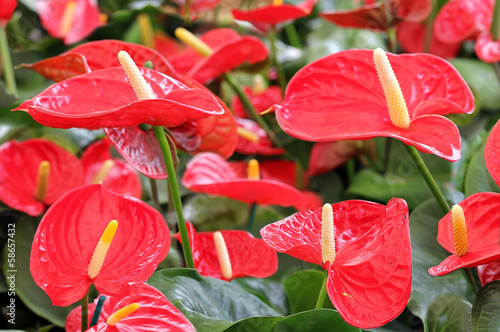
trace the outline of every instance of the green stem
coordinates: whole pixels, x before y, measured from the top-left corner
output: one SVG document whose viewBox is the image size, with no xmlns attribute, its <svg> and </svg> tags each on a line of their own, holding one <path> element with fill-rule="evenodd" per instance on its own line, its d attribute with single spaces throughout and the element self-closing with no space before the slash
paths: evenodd
<svg viewBox="0 0 500 332">
<path fill-rule="evenodd" d="M 475 279 L 472 273 L 472 269 L 470 268 L 466 268 L 464 269 L 468 279 L 469 283 L 471 284 L 477 294 L 478 288 L 478 287 L 475 281 Z"/>
<path fill-rule="evenodd" d="M 355 175 L 355 160 L 356 159 L 352 158 L 348 160 L 346 164 L 348 180 L 350 184 L 352 183 Z"/>
<path fill-rule="evenodd" d="M 81 301 L 81 331 L 86 331 L 88 328 L 88 302 L 90 286 L 89 289 L 84 296 Z"/>
<path fill-rule="evenodd" d="M 249 210 L 247 224 L 247 231 L 250 232 L 251 232 L 253 226 L 253 222 L 254 222 L 257 203 L 254 202 L 249 206 Z"/>
<path fill-rule="evenodd" d="M 150 181 L 151 191 L 152 198 L 156 209 L 160 212 L 161 212 L 161 206 L 159 202 L 158 190 L 156 180 L 152 178 L 149 178 Z"/>
<path fill-rule="evenodd" d="M 191 0 L 185 0 L 184 11 L 184 27 L 188 27 L 191 25 L 190 8 L 191 4 Z"/>
<path fill-rule="evenodd" d="M 285 26 L 285 31 L 289 41 L 291 45 L 292 46 L 296 48 L 302 49 L 302 45 L 300 41 L 300 38 L 295 27 L 293 23 Z"/>
<path fill-rule="evenodd" d="M 279 83 L 284 94 L 285 92 L 287 83 L 286 81 L 285 74 L 283 68 L 279 62 L 277 60 L 277 54 L 276 37 L 276 33 L 274 28 L 271 28 L 268 33 L 269 38 L 271 46 L 271 52 L 272 62 L 275 66 L 277 70 Z"/>
<path fill-rule="evenodd" d="M 104 302 L 106 297 L 104 295 L 100 295 L 93 314 L 89 327 L 91 327 L 97 324 L 103 307 Z"/>
<path fill-rule="evenodd" d="M 386 31 L 388 38 L 388 43 L 389 51 L 392 53 L 396 54 L 397 52 L 397 40 L 395 28 L 393 26 L 389 26 Z"/>
<path fill-rule="evenodd" d="M 390 156 L 391 144 L 392 140 L 390 137 L 386 137 L 384 156 L 383 167 L 383 174 L 384 174 L 388 171 Z"/>
<path fill-rule="evenodd" d="M 194 268 L 194 263 L 185 220 L 183 215 L 181 198 L 179 192 L 174 165 L 169 144 L 162 126 L 152 126 L 161 148 L 164 159 L 167 172 L 169 185 L 173 198 L 173 202 L 176 212 L 179 231 L 181 235 L 181 240 L 187 268 Z"/>
<path fill-rule="evenodd" d="M 7 89 L 8 93 L 17 97 L 17 88 L 15 80 L 11 58 L 9 49 L 8 44 L 6 32 L 5 28 L 0 24 L 0 54 L 2 62 L 2 66 L 4 71 L 4 76 Z"/>
<path fill-rule="evenodd" d="M 492 22 L 491 24 L 490 31 L 493 40 L 496 41 L 499 39 L 500 35 L 500 0 L 495 0 Z"/>
<path fill-rule="evenodd" d="M 426 182 L 442 209 L 445 214 L 450 211 L 450 207 L 444 196 L 440 190 L 432 175 L 414 146 L 409 146 L 403 143 L 407 149 L 408 152 L 415 162 Z"/>
<path fill-rule="evenodd" d="M 322 286 L 319 293 L 315 307 L 315 309 L 321 309 L 323 306 L 326 296 L 327 291 L 326 290 L 326 284 L 328 277 L 328 271 L 326 270 L 324 270 L 324 276 Z"/>
<path fill-rule="evenodd" d="M 433 33 L 433 29 L 435 17 L 438 9 L 435 0 L 431 0 L 431 11 L 425 22 L 426 28 L 424 44 L 424 53 L 430 53 L 432 37 Z"/>
</svg>

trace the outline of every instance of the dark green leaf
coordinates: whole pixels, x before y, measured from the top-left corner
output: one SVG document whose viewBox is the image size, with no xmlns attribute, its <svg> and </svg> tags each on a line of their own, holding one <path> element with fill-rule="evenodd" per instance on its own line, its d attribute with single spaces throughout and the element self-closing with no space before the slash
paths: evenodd
<svg viewBox="0 0 500 332">
<path fill-rule="evenodd" d="M 461 296 L 453 294 L 443 294 L 433 300 L 428 309 L 428 315 L 427 313 L 429 328 L 431 331 L 450 332 L 466 332 L 471 330 L 470 312 L 472 307 L 471 303 Z"/>
<path fill-rule="evenodd" d="M 500 324 L 500 281 L 497 280 L 487 284 L 478 291 L 472 307 L 471 316 L 473 331 L 490 332 L 498 331 Z"/>
<path fill-rule="evenodd" d="M 361 330 L 346 323 L 337 311 L 329 309 L 318 309 L 303 312 L 289 316 L 282 320 L 276 327 L 274 331 L 277 332 L 306 332 L 329 331 L 356 332 L 355 331 L 361 332 Z"/>
<path fill-rule="evenodd" d="M 486 167 L 484 157 L 484 144 L 472 157 L 466 172 L 465 179 L 465 193 L 467 197 L 475 193 L 482 192 L 500 192 L 500 188 L 496 184 L 494 180 L 491 176 Z"/>
<path fill-rule="evenodd" d="M 257 331 L 262 332 L 273 332 L 277 324 L 282 321 L 286 317 L 249 317 L 251 318 L 244 319 L 235 323 L 231 325 L 222 331 L 229 332 L 253 332 Z"/>
<path fill-rule="evenodd" d="M 287 314 L 287 305 L 286 300 L 287 300 L 285 292 L 283 285 L 279 282 L 268 279 L 256 278 L 247 278 L 238 278 L 230 282 L 236 284 L 258 297 L 262 300 L 268 304 L 272 306 L 283 315 Z"/>
</svg>

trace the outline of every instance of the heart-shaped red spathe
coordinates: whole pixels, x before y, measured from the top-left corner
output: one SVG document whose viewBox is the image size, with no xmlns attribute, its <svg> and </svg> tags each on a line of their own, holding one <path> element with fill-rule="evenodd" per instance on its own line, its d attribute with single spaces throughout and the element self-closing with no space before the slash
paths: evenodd
<svg viewBox="0 0 500 332">
<path fill-rule="evenodd" d="M 476 40 L 475 47 L 475 51 L 478 58 L 484 62 L 490 63 L 494 63 L 500 61 L 500 42 L 494 40 L 491 34 L 487 31 L 483 31 Z"/>
<path fill-rule="evenodd" d="M 207 57 L 203 57 L 190 48 L 173 56 L 168 58 L 171 64 L 180 74 L 189 76 L 201 83 L 204 84 L 221 75 L 234 69 L 244 63 L 254 64 L 266 59 L 268 55 L 268 51 L 262 41 L 255 37 L 251 36 L 241 36 L 233 30 L 229 28 L 212 29 L 199 37 L 200 39 L 213 49 L 213 53 Z"/>
<path fill-rule="evenodd" d="M 249 180 L 246 173 L 247 163 L 243 162 L 228 162 L 218 155 L 213 153 L 202 153 L 195 156 L 188 164 L 182 180 L 183 185 L 194 192 L 200 192 L 215 195 L 220 195 L 244 202 L 268 205 L 293 206 L 298 209 L 310 208 L 321 205 L 321 199 L 316 195 L 310 195 L 293 187 L 295 176 L 295 163 L 286 161 L 260 162 L 260 180 Z"/>
<path fill-rule="evenodd" d="M 99 320 L 98 324 L 85 331 L 109 331 L 118 332 L 122 331 L 151 332 L 161 331 L 182 332 L 195 332 L 195 329 L 189 321 L 159 290 L 145 283 L 131 285 L 129 294 L 122 296 L 106 296 Z M 134 303 L 139 304 L 139 308 L 134 312 L 121 320 L 113 327 L 109 326 L 106 321 L 111 315 L 120 309 Z M 81 332 L 81 307 L 77 307 L 71 311 L 66 320 L 66 332 Z M 95 303 L 90 303 L 88 308 L 95 307 Z M 93 310 L 89 318 L 92 317 Z"/>
<path fill-rule="evenodd" d="M 274 249 L 310 263 L 321 265 L 328 270 L 327 292 L 337 310 L 348 323 L 359 328 L 372 328 L 380 326 L 397 317 L 403 310 L 407 304 L 411 288 L 411 252 L 408 217 L 408 207 L 404 200 L 394 197 L 386 206 L 370 202 L 354 200 L 332 204 L 335 233 L 335 241 L 336 255 L 333 264 L 327 263 L 323 265 L 321 250 L 322 208 L 299 212 L 284 219 L 266 226 L 261 231 L 262 238 Z"/>
<path fill-rule="evenodd" d="M 98 7 L 97 0 L 43 0 L 37 2 L 37 11 L 43 26 L 51 36 L 58 38 L 62 38 L 65 44 L 73 44 L 85 38 L 97 28 L 103 24 L 100 18 L 100 12 Z M 63 19 L 66 8 L 71 1 L 75 1 L 76 5 L 72 19 L 71 26 L 67 32 L 62 31 Z"/>
<path fill-rule="evenodd" d="M 259 141 L 255 142 L 251 141 L 244 137 L 240 136 L 238 140 L 238 144 L 236 148 L 237 152 L 242 154 L 253 155 L 255 154 L 260 155 L 280 155 L 285 153 L 285 150 L 281 148 L 276 148 L 272 146 L 272 142 L 267 135 L 264 129 L 263 129 L 255 122 L 251 120 L 242 118 L 235 118 L 238 126 L 253 133 L 257 135 Z"/>
<path fill-rule="evenodd" d="M 431 2 L 428 0 L 390 0 L 386 2 L 368 3 L 358 8 L 350 10 L 330 10 L 322 12 L 320 16 L 325 19 L 342 27 L 349 28 L 355 28 L 384 31 L 392 25 L 397 24 L 403 21 L 419 22 L 425 19 L 431 11 Z"/>
<path fill-rule="evenodd" d="M 86 185 L 68 192 L 52 205 L 41 221 L 34 238 L 30 260 L 30 269 L 34 280 L 50 297 L 54 305 L 66 306 L 82 299 L 92 282 L 97 290 L 108 295 L 126 294 L 130 290 L 130 285 L 147 280 L 166 256 L 170 246 L 170 238 L 168 226 L 159 212 L 138 199 L 118 195 L 108 191 L 102 185 Z M 118 227 L 99 274 L 90 281 L 87 270 L 95 248 L 104 230 L 111 220 L 118 220 Z"/>
<path fill-rule="evenodd" d="M 278 265 L 278 259 L 275 251 L 268 246 L 262 239 L 258 239 L 246 231 L 234 230 L 221 230 L 228 252 L 232 270 L 232 279 L 251 276 L 258 278 L 265 278 L 270 276 L 276 272 Z M 226 280 L 222 275 L 213 236 L 214 232 L 196 232 L 192 224 L 188 222 L 187 227 L 196 270 L 201 274 L 205 276 Z M 178 241 L 182 242 L 179 232 L 174 236 Z"/>
<path fill-rule="evenodd" d="M 122 50 L 127 52 L 139 67 L 143 67 L 146 62 L 150 60 L 153 65 L 153 69 L 178 80 L 180 79 L 166 59 L 159 52 L 137 44 L 129 43 L 118 40 L 99 40 L 101 41 L 88 42 L 75 47 L 60 55 L 42 60 L 32 64 L 23 64 L 24 67 L 34 70 L 47 78 L 57 82 L 93 71 L 113 67 L 119 67 L 120 65 L 117 55 Z"/>
<path fill-rule="evenodd" d="M 485 146 L 485 151 L 484 153 L 486 166 L 490 174 L 498 185 L 500 185 L 500 153 L 499 155 L 500 147 L 500 122 L 497 122 L 491 131 L 487 139 Z"/>
<path fill-rule="evenodd" d="M 253 24 L 257 23 L 261 28 L 264 23 L 264 25 L 275 26 L 278 24 L 304 17 L 310 14 L 317 0 L 306 0 L 297 5 L 288 4 L 263 6 L 247 10 L 233 9 L 231 12 L 234 18 L 234 19 L 249 22 Z"/>
<path fill-rule="evenodd" d="M 283 94 L 281 88 L 277 86 L 271 86 L 260 93 L 254 93 L 251 87 L 245 87 L 244 91 L 247 96 L 257 112 L 259 113 L 264 111 L 270 108 L 275 104 L 280 104 L 283 100 Z M 243 118 L 247 118 L 247 115 L 242 104 L 238 97 L 235 95 L 231 101 L 231 108 L 236 116 Z"/>
<path fill-rule="evenodd" d="M 74 156 L 54 143 L 44 139 L 31 139 L 22 142 L 10 141 L 0 146 L 0 200 L 10 207 L 27 213 L 32 216 L 37 216 L 41 214 L 62 195 L 67 191 L 83 184 L 83 169 L 79 160 Z M 50 171 L 47 192 L 43 201 L 39 201 L 35 198 L 35 194 L 40 163 L 44 160 L 50 162 Z"/>
<path fill-rule="evenodd" d="M 135 197 L 140 199 L 142 195 L 142 188 L 139 176 L 132 167 L 122 160 L 114 158 L 113 159 L 110 152 L 111 144 L 106 138 L 105 140 L 98 141 L 89 146 L 82 155 L 81 160 L 85 174 L 85 183 L 90 184 L 103 165 L 108 160 L 112 160 L 114 164 L 102 182 L 102 185 L 107 189 L 115 193 L 122 195 Z"/>
<path fill-rule="evenodd" d="M 429 268 L 429 273 L 434 276 L 441 276 L 449 273 L 461 268 L 467 268 L 489 263 L 500 259 L 500 245 L 499 241 L 500 231 L 500 225 L 498 221 L 500 218 L 500 213 L 498 208 L 500 205 L 500 194 L 494 193 L 477 193 L 468 197 L 459 204 L 463 210 L 466 222 L 468 245 L 468 251 L 465 255 L 461 256 L 456 255 L 453 234 L 451 211 L 446 214 L 439 222 L 437 240 L 446 250 L 452 254 L 437 266 Z"/>
<path fill-rule="evenodd" d="M 477 270 L 480 281 L 482 286 L 483 286 L 492 281 L 496 280 L 500 280 L 500 261 L 496 261 L 494 262 L 477 266 Z"/>
<path fill-rule="evenodd" d="M 445 43 L 458 43 L 470 38 L 475 38 L 481 31 L 485 31 L 489 29 L 491 22 L 494 3 L 494 0 L 451 0 L 442 7 L 436 17 L 434 24 L 434 33 L 438 39 Z"/>
<path fill-rule="evenodd" d="M 292 79 L 287 87 L 284 103 L 275 106 L 277 119 L 282 129 L 291 136 L 308 141 L 327 141 L 367 139 L 380 136 L 396 138 L 426 153 L 431 153 L 450 161 L 457 161 L 460 157 L 461 139 L 456 125 L 441 115 L 453 113 L 472 113 L 474 109 L 474 99 L 471 91 L 459 73 L 446 61 L 438 57 L 426 54 L 399 55 L 387 54 L 400 85 L 408 107 L 410 126 L 407 130 L 392 125 L 384 93 L 376 71 L 371 50 L 348 50 L 322 58 L 301 69 Z"/>
<path fill-rule="evenodd" d="M 140 69 L 146 81 L 151 88 L 156 99 L 138 100 L 122 68 L 107 68 L 82 75 L 54 84 L 46 90 L 30 100 L 26 101 L 14 110 L 25 110 L 38 122 L 46 126 L 60 128 L 69 128 L 74 127 L 90 129 L 96 129 L 106 127 L 118 127 L 138 125 L 142 123 L 164 126 L 177 126 L 185 122 L 200 119 L 213 114 L 222 114 L 224 110 L 210 92 L 200 89 L 190 89 L 180 82 L 159 72 L 145 68 Z"/>
<path fill-rule="evenodd" d="M 11 18 L 14 11 L 17 5 L 17 0 L 7 0 L 3 1 L 2 6 L 0 9 L 0 26 L 5 27 L 7 23 Z"/>
</svg>

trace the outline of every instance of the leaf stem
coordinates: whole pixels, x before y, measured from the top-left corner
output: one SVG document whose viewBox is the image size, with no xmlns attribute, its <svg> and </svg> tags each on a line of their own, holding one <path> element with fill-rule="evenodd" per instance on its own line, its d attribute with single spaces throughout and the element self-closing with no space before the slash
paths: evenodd
<svg viewBox="0 0 500 332">
<path fill-rule="evenodd" d="M 152 198 L 156 209 L 160 212 L 161 212 L 161 206 L 159 202 L 158 189 L 157 184 L 155 179 L 151 178 L 149 178 L 150 183 L 151 191 Z"/>
<path fill-rule="evenodd" d="M 194 263 L 185 220 L 183 215 L 182 204 L 176 177 L 176 174 L 169 144 L 162 126 L 153 126 L 153 130 L 160 145 L 164 159 L 167 171 L 169 187 L 172 194 L 174 207 L 176 212 L 179 231 L 181 235 L 181 240 L 187 268 L 194 268 Z"/>
<path fill-rule="evenodd" d="M 84 296 L 81 301 L 81 331 L 86 331 L 88 328 L 88 302 L 90 287 L 89 288 L 89 289 Z"/>
<path fill-rule="evenodd" d="M 253 222 L 254 222 L 257 203 L 254 202 L 249 206 L 249 210 L 247 224 L 247 231 L 250 232 L 251 232 L 253 226 Z"/>
<path fill-rule="evenodd" d="M 477 294 L 478 291 L 478 287 L 476 283 L 475 279 L 472 273 L 472 269 L 470 268 L 466 268 L 464 269 L 467 276 L 467 278 L 469 282 L 472 286 Z"/>
<path fill-rule="evenodd" d="M 315 307 L 315 309 L 321 309 L 323 306 L 326 296 L 327 291 L 326 290 L 326 284 L 328 277 L 328 271 L 326 270 L 324 270 L 324 276 L 322 286 L 319 293 Z"/>
<path fill-rule="evenodd" d="M 273 27 L 268 31 L 268 36 L 270 41 L 271 49 L 272 54 L 271 55 L 272 62 L 275 66 L 277 70 L 279 84 L 283 92 L 284 94 L 285 92 L 287 83 L 286 80 L 285 74 L 283 68 L 279 62 L 277 60 L 277 55 L 276 36 L 276 32 L 274 27 Z"/>
<path fill-rule="evenodd" d="M 7 88 L 7 92 L 17 97 L 17 89 L 10 53 L 8 45 L 7 36 L 5 28 L 0 24 L 0 56 L 2 60 L 2 66 L 4 73 L 5 83 Z"/>
<path fill-rule="evenodd" d="M 414 146 L 409 146 L 403 143 L 410 155 L 412 157 L 420 171 L 426 182 L 442 209 L 445 214 L 449 212 L 451 208 L 439 188 L 432 175 L 419 154 L 417 150 Z"/>
</svg>

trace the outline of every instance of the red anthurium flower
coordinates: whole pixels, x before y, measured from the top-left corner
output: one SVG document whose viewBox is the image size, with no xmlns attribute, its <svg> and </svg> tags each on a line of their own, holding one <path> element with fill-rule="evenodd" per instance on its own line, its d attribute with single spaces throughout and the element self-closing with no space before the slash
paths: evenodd
<svg viewBox="0 0 500 332">
<path fill-rule="evenodd" d="M 318 60 L 301 69 L 292 79 L 287 88 L 284 102 L 280 105 L 276 105 L 276 115 L 281 128 L 290 135 L 304 140 L 315 141 L 359 140 L 382 136 L 395 138 L 415 147 L 422 152 L 434 154 L 453 162 L 460 158 L 461 139 L 456 125 L 441 115 L 453 113 L 471 113 L 474 109 L 474 98 L 468 86 L 458 73 L 449 63 L 438 57 L 426 54 L 399 55 L 385 54 L 381 49 L 373 50 L 350 50 L 337 53 Z M 387 88 L 387 96 L 383 93 Z"/>
<path fill-rule="evenodd" d="M 478 193 L 468 197 L 458 204 L 454 206 L 452 210 L 441 219 L 438 226 L 438 241 L 448 252 L 453 253 L 437 266 L 430 268 L 429 273 L 434 276 L 439 276 L 447 274 L 461 268 L 467 268 L 485 264 L 500 260 L 500 245 L 499 241 L 500 231 L 500 226 L 498 222 L 500 215 L 498 208 L 500 201 L 500 194 L 494 193 Z"/>
<path fill-rule="evenodd" d="M 500 157 L 499 153 L 500 149 L 500 122 L 498 121 L 491 131 L 487 139 L 485 147 L 485 163 L 488 170 L 490 174 L 498 185 L 500 186 Z"/>
<path fill-rule="evenodd" d="M 10 141 L 0 146 L 0 200 L 10 207 L 27 213 L 32 216 L 37 216 L 41 214 L 62 195 L 67 191 L 83 184 L 83 170 L 80 161 L 74 156 L 52 142 L 42 139 L 31 139 L 22 142 Z"/>
<path fill-rule="evenodd" d="M 277 86 L 270 86 L 270 87 L 261 91 L 257 91 L 249 87 L 245 87 L 244 90 L 245 93 L 255 108 L 257 112 L 261 113 L 271 107 L 275 104 L 280 104 L 283 100 L 283 94 L 281 88 Z M 231 101 L 231 108 L 236 116 L 243 118 L 247 117 L 246 113 L 242 104 L 238 97 L 235 95 Z"/>
<path fill-rule="evenodd" d="M 211 10 L 215 8 L 219 4 L 221 0 L 192 0 L 194 1 L 190 1 L 190 3 L 189 10 L 191 14 L 196 14 L 206 12 Z M 183 16 L 185 8 L 184 10 L 186 1 L 184 0 L 174 0 L 172 1 L 180 6 L 180 12 Z"/>
<path fill-rule="evenodd" d="M 321 17 L 342 27 L 385 31 L 389 27 L 402 21 L 420 22 L 427 17 L 431 9 L 431 2 L 428 0 L 388 0 L 390 1 L 371 2 L 352 10 L 331 10 L 322 12 Z"/>
<path fill-rule="evenodd" d="M 307 192 L 302 192 L 292 186 L 295 180 L 295 163 L 283 160 L 262 162 L 257 171 L 260 169 L 260 179 L 250 179 L 247 175 L 247 162 L 228 162 L 218 155 L 211 153 L 202 153 L 195 156 L 188 164 L 183 177 L 183 185 L 192 191 L 224 196 L 244 202 L 268 205 L 293 206 L 298 209 L 302 209 L 320 205 L 322 200 L 317 196 Z"/>
<path fill-rule="evenodd" d="M 170 239 L 168 227 L 160 213 L 140 200 L 130 197 L 118 195 L 108 191 L 101 185 L 87 185 L 68 192 L 57 201 L 47 212 L 40 223 L 34 238 L 30 260 L 30 269 L 34 280 L 50 297 L 54 305 L 66 306 L 82 298 L 92 283 L 102 293 L 113 296 L 128 293 L 130 285 L 146 281 L 167 254 L 170 246 Z"/>
<path fill-rule="evenodd" d="M 198 54 L 195 50 L 190 47 L 183 51 L 168 58 L 171 64 L 178 73 L 189 76 L 203 84 L 223 74 L 232 70 L 246 62 L 253 64 L 265 60 L 268 55 L 268 51 L 262 41 L 255 37 L 251 36 L 241 36 L 233 30 L 229 28 L 212 29 L 199 37 L 205 43 L 212 49 L 212 53 L 205 57 Z"/>
<path fill-rule="evenodd" d="M 5 27 L 7 23 L 11 18 L 14 11 L 17 5 L 17 0 L 5 0 L 7 1 L 3 1 L 2 6 L 0 9 L 0 26 Z"/>
<path fill-rule="evenodd" d="M 104 331 L 123 332 L 127 331 L 148 332 L 159 331 L 182 332 L 194 332 L 195 330 L 193 326 L 181 312 L 157 289 L 145 283 L 131 285 L 130 292 L 125 296 L 107 296 L 103 306 L 98 324 L 86 331 Z M 71 311 L 66 320 L 65 332 L 81 332 L 81 307 L 77 307 Z M 110 326 L 107 322 L 115 312 L 134 303 L 138 303 L 138 308 L 127 316 L 118 321 L 115 326 Z M 95 305 L 91 303 L 89 306 L 90 318 L 92 316 Z"/>
<path fill-rule="evenodd" d="M 103 24 L 102 18 L 96 0 L 42 0 L 37 3 L 37 10 L 44 28 L 54 37 L 63 39 L 65 44 L 72 44 L 81 40 Z"/>
<path fill-rule="evenodd" d="M 89 146 L 82 155 L 81 160 L 85 174 L 85 183 L 90 184 L 96 184 L 101 183 L 107 189 L 118 194 L 135 197 L 140 199 L 142 195 L 142 188 L 139 176 L 127 163 L 120 159 L 112 158 L 110 151 L 111 147 L 109 140 L 106 139 L 96 142 Z"/>
<path fill-rule="evenodd" d="M 192 224 L 188 222 L 188 232 L 196 270 L 202 275 L 216 278 L 224 280 L 229 280 L 242 277 L 248 277 L 265 278 L 275 273 L 278 266 L 278 259 L 276 253 L 261 239 L 254 238 L 251 234 L 245 231 L 235 230 L 225 230 L 218 232 L 222 234 L 229 258 L 231 274 L 230 276 L 224 275 L 221 268 L 221 261 L 216 249 L 216 244 L 214 238 L 214 232 L 196 232 Z M 179 232 L 174 237 L 181 242 L 181 238 Z"/>
<path fill-rule="evenodd" d="M 375 203 L 355 200 L 347 201 L 297 213 L 261 229 L 262 238 L 276 251 L 285 253 L 307 262 L 320 265 L 328 271 L 327 292 L 337 310 L 348 323 L 359 328 L 372 328 L 380 326 L 392 320 L 402 312 L 408 301 L 411 289 L 411 252 L 407 204 L 403 199 L 393 198 L 386 206 Z"/>
<path fill-rule="evenodd" d="M 275 26 L 278 24 L 304 17 L 310 14 L 317 0 L 306 0 L 297 5 L 287 4 L 283 4 L 283 1 L 275 1 L 273 5 L 264 6 L 253 9 L 246 10 L 234 9 L 231 11 L 233 16 L 236 20 L 247 21 L 258 26 L 262 30 L 263 27 L 268 27 Z"/>
<path fill-rule="evenodd" d="M 500 41 L 498 40 L 494 41 L 492 35 L 487 31 L 483 31 L 476 40 L 475 47 L 475 51 L 479 59 L 480 59 L 484 62 L 490 63 L 494 63 L 500 61 Z"/>
<path fill-rule="evenodd" d="M 240 135 L 236 149 L 238 153 L 250 155 L 256 154 L 261 155 L 280 155 L 285 153 L 285 150 L 281 148 L 276 148 L 272 146 L 272 142 L 267 135 L 264 129 L 263 129 L 255 122 L 248 119 L 236 118 Z"/>
<path fill-rule="evenodd" d="M 403 21 L 397 25 L 397 38 L 399 43 L 406 53 L 423 53 L 424 49 L 426 30 L 426 26 L 424 23 Z M 458 53 L 461 47 L 461 42 L 451 43 L 444 43 L 439 40 L 433 32 L 431 40 L 429 53 L 447 59 L 455 57 Z"/>
<path fill-rule="evenodd" d="M 496 261 L 494 262 L 477 266 L 477 270 L 480 281 L 482 286 L 483 286 L 492 281 L 496 280 L 500 280 L 500 261 Z"/>
</svg>

